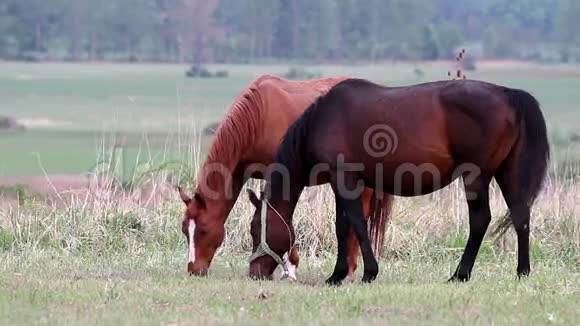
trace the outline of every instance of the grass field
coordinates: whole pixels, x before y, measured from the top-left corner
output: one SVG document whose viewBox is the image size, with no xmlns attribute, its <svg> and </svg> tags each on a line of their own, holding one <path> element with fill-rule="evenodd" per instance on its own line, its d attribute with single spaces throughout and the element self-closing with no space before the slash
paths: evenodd
<svg viewBox="0 0 580 326">
<path fill-rule="evenodd" d="M 573 139 L 580 133 L 580 66 L 541 66 L 517 63 L 482 63 L 477 72 L 467 73 L 470 79 L 481 79 L 528 90 L 538 98 L 546 115 L 554 155 L 546 188 L 538 200 L 531 224 L 532 276 L 521 281 L 515 280 L 515 245 L 513 232 L 501 239 L 485 238 L 470 284 L 446 284 L 462 253 L 468 228 L 467 210 L 460 185 L 456 184 L 433 195 L 410 199 L 397 199 L 386 239 L 386 255 L 380 261 L 380 276 L 371 286 L 357 282 L 338 288 L 325 287 L 322 282 L 331 271 L 335 257 L 334 206 L 327 188 L 306 194 L 295 216 L 302 258 L 298 283 L 249 281 L 246 277 L 250 242 L 248 231 L 251 208 L 244 196 L 238 201 L 227 223 L 227 237 L 214 262 L 208 279 L 185 276 L 185 244 L 179 228 L 182 206 L 165 182 L 165 170 L 150 179 L 161 196 L 150 202 L 140 201 L 143 189 L 130 189 L 120 195 L 107 185 L 92 189 L 90 193 L 74 194 L 62 205 L 47 204 L 21 192 L 16 206 L 0 207 L 0 324 L 151 324 L 160 325 L 219 324 L 434 324 L 554 324 L 575 325 L 580 323 L 580 163 L 580 142 Z M 112 158 L 114 143 L 121 143 L 124 148 L 126 176 L 136 169 L 152 169 L 174 159 L 185 160 L 185 166 L 193 168 L 208 139 L 199 140 L 200 129 L 223 116 L 237 93 L 260 73 L 285 73 L 287 65 L 247 65 L 214 67 L 230 71 L 229 79 L 201 80 L 184 78 L 185 66 L 171 65 L 63 64 L 28 64 L 0 63 L 0 116 L 13 116 L 29 126 L 26 132 L 0 132 L 0 176 L 26 177 L 31 175 L 76 174 L 89 171 L 101 161 Z M 448 63 L 416 64 L 425 74 L 420 80 L 414 74 L 415 65 L 403 64 L 310 67 L 327 75 L 353 75 L 396 86 L 447 78 Z M 498 189 L 491 188 L 493 224 L 506 209 Z"/>
<path fill-rule="evenodd" d="M 105 133 L 121 132 L 130 135 L 133 141 L 126 145 L 134 152 L 146 143 L 140 138 L 144 134 L 155 134 L 156 143 L 166 145 L 167 133 L 195 133 L 209 123 L 219 120 L 227 110 L 235 95 L 258 75 L 265 73 L 284 73 L 289 67 L 280 65 L 264 66 L 219 66 L 230 71 L 230 78 L 210 80 L 189 79 L 184 77 L 185 66 L 174 65 L 52 64 L 26 64 L 0 63 L 0 115 L 15 117 L 29 123 L 34 132 L 5 135 L 0 136 L 0 153 L 7 153 L 0 160 L 0 174 L 34 174 L 43 173 L 39 162 L 47 173 L 68 173 L 85 172 L 96 162 Z M 580 102 L 580 68 L 565 66 L 493 65 L 489 64 L 472 73 L 468 72 L 469 78 L 486 80 L 529 90 L 541 101 L 552 134 L 562 139 L 564 147 L 569 147 L 567 140 L 571 132 L 578 132 L 577 123 L 580 117 L 576 104 Z M 419 80 L 413 72 L 414 66 L 407 64 L 368 66 L 323 66 L 310 68 L 326 76 L 348 75 L 366 78 L 393 86 L 411 84 L 423 81 L 447 79 L 447 71 L 453 67 L 447 63 L 416 65 L 424 71 L 424 76 Z"/>
<path fill-rule="evenodd" d="M 28 256 L 3 257 L 0 299 L 0 323 L 5 325 L 24 324 L 156 324 L 160 325 L 205 324 L 337 324 L 428 324 L 525 325 L 558 324 L 573 325 L 578 323 L 580 280 L 578 272 L 565 262 L 546 258 L 535 264 L 533 278 L 519 282 L 514 279 L 513 256 L 492 258 L 482 255 L 475 268 L 475 277 L 470 284 L 444 284 L 457 254 L 451 254 L 434 258 L 426 256 L 382 262 L 379 280 L 371 285 L 350 284 L 340 288 L 325 287 L 322 283 L 323 276 L 331 271 L 330 259 L 322 261 L 322 266 L 303 266 L 300 284 L 249 281 L 241 278 L 244 262 L 219 259 L 211 276 L 205 279 L 190 278 L 182 273 L 184 257 L 174 252 L 144 252 L 139 255 L 113 254 L 104 257 L 65 255 L 59 252 L 31 251 Z"/>
</svg>

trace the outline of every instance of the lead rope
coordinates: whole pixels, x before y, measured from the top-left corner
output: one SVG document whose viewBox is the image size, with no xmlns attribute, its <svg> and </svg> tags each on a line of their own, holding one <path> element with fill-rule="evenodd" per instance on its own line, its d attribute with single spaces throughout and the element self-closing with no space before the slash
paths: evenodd
<svg viewBox="0 0 580 326">
<path fill-rule="evenodd" d="M 255 252 L 249 257 L 249 263 L 256 259 L 265 255 L 269 255 L 271 257 L 280 265 L 281 265 L 284 271 L 284 274 L 288 275 L 289 273 L 288 267 L 286 265 L 286 260 L 281 257 L 273 251 L 272 251 L 266 241 L 267 223 L 267 210 L 269 206 L 283 222 L 287 228 L 290 237 L 291 239 L 291 233 L 290 228 L 279 212 L 272 206 L 266 198 L 262 198 L 261 219 L 261 226 L 260 243 L 257 248 Z M 291 246 L 288 251 L 290 255 Z"/>
</svg>

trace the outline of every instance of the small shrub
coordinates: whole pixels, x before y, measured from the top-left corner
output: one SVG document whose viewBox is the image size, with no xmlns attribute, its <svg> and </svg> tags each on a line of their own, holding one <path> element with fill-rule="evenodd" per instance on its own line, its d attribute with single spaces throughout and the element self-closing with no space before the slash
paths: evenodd
<svg viewBox="0 0 580 326">
<path fill-rule="evenodd" d="M 16 241 L 16 238 L 14 234 L 8 230 L 0 227 L 0 250 L 7 250 L 11 249 Z"/>
<path fill-rule="evenodd" d="M 447 247 L 456 249 L 458 248 L 460 249 L 465 247 L 466 245 L 466 240 L 467 238 L 463 233 L 459 232 L 455 233 L 448 236 L 444 243 Z"/>
<path fill-rule="evenodd" d="M 213 73 L 208 69 L 205 67 L 198 65 L 194 65 L 187 71 L 186 72 L 186 76 L 192 78 L 225 78 L 229 76 L 229 75 L 228 71 L 224 70 L 220 70 L 214 73 Z"/>
<path fill-rule="evenodd" d="M 26 185 L 16 184 L 17 185 L 12 185 L 0 186 L 0 196 L 6 196 L 13 197 L 17 199 L 20 207 L 24 208 L 29 206 L 33 202 L 34 198 L 34 194 L 30 192 Z"/>
<path fill-rule="evenodd" d="M 133 214 L 127 213 L 129 214 L 119 214 L 111 216 L 107 221 L 107 224 L 110 230 L 111 231 L 122 234 L 128 232 L 144 232 L 144 227 L 140 220 Z"/>
<path fill-rule="evenodd" d="M 216 77 L 219 78 L 226 78 L 230 75 L 229 74 L 227 70 L 218 70 L 220 71 L 215 71 L 217 72 L 213 75 Z"/>
</svg>

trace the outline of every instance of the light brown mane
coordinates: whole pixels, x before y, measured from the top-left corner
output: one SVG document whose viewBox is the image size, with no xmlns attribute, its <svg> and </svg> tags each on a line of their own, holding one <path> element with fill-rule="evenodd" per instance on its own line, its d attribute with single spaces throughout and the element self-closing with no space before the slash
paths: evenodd
<svg viewBox="0 0 580 326">
<path fill-rule="evenodd" d="M 219 125 L 211 145 L 206 159 L 198 175 L 196 192 L 201 192 L 199 185 L 199 180 L 205 180 L 205 185 L 214 191 L 223 191 L 224 182 L 223 174 L 215 173 L 215 165 L 219 164 L 227 169 L 227 173 L 231 174 L 248 150 L 260 139 L 262 130 L 260 126 L 264 117 L 262 112 L 267 108 L 263 98 L 270 95 L 266 89 L 265 83 L 275 82 L 277 87 L 290 94 L 297 94 L 315 90 L 321 93 L 325 93 L 335 84 L 348 77 L 326 78 L 302 81 L 289 81 L 274 75 L 264 75 L 259 77 L 239 93 L 228 112 Z M 261 94 L 262 90 L 266 94 Z"/>
<path fill-rule="evenodd" d="M 223 177 L 215 173 L 208 173 L 208 167 L 211 164 L 220 164 L 227 168 L 230 174 L 240 160 L 244 151 L 248 149 L 258 136 L 256 126 L 260 123 L 261 109 L 257 85 L 264 79 L 270 77 L 266 75 L 257 79 L 247 87 L 237 96 L 230 109 L 219 125 L 216 131 L 206 159 L 202 167 L 199 172 L 197 180 L 205 180 L 207 186 L 217 191 L 216 187 L 223 184 Z M 196 192 L 200 192 L 200 188 L 198 184 Z"/>
</svg>

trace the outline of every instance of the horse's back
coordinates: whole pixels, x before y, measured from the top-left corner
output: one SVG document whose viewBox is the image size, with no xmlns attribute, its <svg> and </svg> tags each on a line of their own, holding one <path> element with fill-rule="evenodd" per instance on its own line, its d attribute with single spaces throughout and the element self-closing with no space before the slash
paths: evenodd
<svg viewBox="0 0 580 326">
<path fill-rule="evenodd" d="M 279 114 L 284 114 L 284 112 L 289 111 L 302 113 L 305 109 L 319 97 L 327 93 L 335 85 L 348 77 L 340 77 L 324 78 L 309 80 L 289 80 L 273 75 L 266 75 L 258 79 L 255 88 L 259 93 L 262 100 L 262 109 L 266 110 Z"/>
<path fill-rule="evenodd" d="M 332 106 L 332 110 L 318 110 L 316 121 L 312 125 L 311 152 L 324 161 L 336 160 L 337 155 L 342 154 L 346 160 L 367 157 L 367 163 L 374 164 L 380 162 L 387 164 L 404 162 L 419 165 L 425 163 L 433 163 L 443 170 L 449 170 L 460 163 L 469 162 L 493 167 L 506 157 L 516 138 L 518 131 L 513 128 L 516 124 L 514 111 L 510 108 L 505 96 L 503 87 L 488 83 L 476 81 L 442 81 L 409 86 L 387 88 L 364 80 L 345 80 L 338 84 L 320 101 L 320 105 L 325 108 Z M 370 141 L 375 134 L 392 147 L 392 152 L 377 156 L 369 152 Z"/>
</svg>

